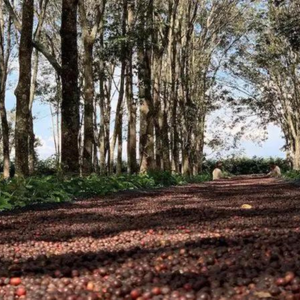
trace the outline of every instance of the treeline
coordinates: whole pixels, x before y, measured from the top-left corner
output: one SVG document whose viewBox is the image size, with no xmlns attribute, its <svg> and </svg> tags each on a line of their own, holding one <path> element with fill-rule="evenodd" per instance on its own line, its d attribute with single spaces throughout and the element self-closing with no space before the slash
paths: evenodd
<svg viewBox="0 0 300 300">
<path fill-rule="evenodd" d="M 290 161 L 280 158 L 267 158 L 255 157 L 251 158 L 245 157 L 232 157 L 230 158 L 226 158 L 222 160 L 223 170 L 226 173 L 230 175 L 242 175 L 265 174 L 269 173 L 271 166 L 273 163 L 280 167 L 281 171 L 285 174 L 290 171 L 291 171 L 292 167 Z M 58 171 L 56 157 L 51 157 L 45 160 L 38 160 L 36 166 L 35 175 L 40 177 L 49 176 L 54 176 L 61 175 Z M 202 165 L 202 174 L 206 179 L 211 179 L 213 170 L 214 170 L 219 160 L 215 159 L 204 159 Z M 147 173 L 153 178 L 158 178 L 157 183 L 165 181 L 161 178 L 165 176 L 167 181 L 173 179 L 169 172 L 162 172 L 153 170 Z M 123 161 L 121 170 L 122 176 L 126 175 L 128 168 L 127 162 Z M 15 166 L 12 162 L 10 172 L 12 178 L 15 173 Z M 0 164 L 0 172 L 3 172 L 3 165 Z M 199 177 L 190 177 L 190 180 L 196 179 Z M 114 173 L 116 170 L 116 165 L 113 165 Z M 170 177 L 168 180 L 166 177 Z"/>
<path fill-rule="evenodd" d="M 164 0 L 96 0 L 92 1 L 76 0 L 28 0 L 20 1 L 0 0 L 0 79 L 1 85 L 0 106 L 4 168 L 4 177 L 8 177 L 12 148 L 15 152 L 16 174 L 22 176 L 32 175 L 36 168 L 34 122 L 32 107 L 38 97 L 51 105 L 57 165 L 64 173 L 88 175 L 92 173 L 109 174 L 122 172 L 122 159 L 126 156 L 128 174 L 153 170 L 181 172 L 186 176 L 201 173 L 204 153 L 206 122 L 208 114 L 213 110 L 222 107 L 222 102 L 228 95 L 218 76 L 232 70 L 231 65 L 242 67 L 233 57 L 245 58 L 241 50 L 256 28 L 254 24 L 258 23 L 261 4 L 251 1 L 229 0 Z M 15 132 L 11 130 L 5 106 L 7 82 L 11 64 L 18 58 L 18 83 L 15 93 L 17 101 L 15 119 Z M 298 155 L 295 146 L 289 142 L 286 146 Z M 262 104 L 257 110 L 265 111 Z M 287 134 L 293 134 L 292 130 L 286 129 Z M 292 125 L 286 122 L 283 128 Z M 270 3 L 275 10 L 279 8 Z"/>
<path fill-rule="evenodd" d="M 198 174 L 201 169 L 203 155 L 205 124 L 206 117 L 211 108 L 211 101 L 217 73 L 222 66 L 222 58 L 235 44 L 244 32 L 236 23 L 244 17 L 243 7 L 236 1 L 194 1 L 172 0 L 165 1 L 147 0 L 100 1 L 66 0 L 60 2 L 48 0 L 35 1 L 28 0 L 18 3 L 7 0 L 1 0 L 1 78 L 2 86 L 1 106 L 4 165 L 4 177 L 8 175 L 10 146 L 4 99 L 9 57 L 14 51 L 12 44 L 17 43 L 19 63 L 19 83 L 15 92 L 17 100 L 15 136 L 15 150 L 16 174 L 26 176 L 34 172 L 34 140 L 32 110 L 32 103 L 38 90 L 36 83 L 39 70 L 39 60 L 46 59 L 53 68 L 49 70 L 56 82 L 55 96 L 51 99 L 57 122 L 56 146 L 58 162 L 66 173 L 87 174 L 94 172 L 105 174 L 113 172 L 113 164 L 117 165 L 116 172 L 121 173 L 122 154 L 127 153 L 128 173 L 146 172 L 152 169 L 178 172 L 181 164 L 183 174 Z M 112 101 L 117 98 L 116 111 L 112 112 Z M 120 81 L 114 80 L 117 73 Z M 127 139 L 127 150 L 123 148 Z"/>
<path fill-rule="evenodd" d="M 242 110 L 247 114 L 256 115 L 261 121 L 263 127 L 272 122 L 281 128 L 286 143 L 284 148 L 287 154 L 287 157 L 295 170 L 300 170 L 300 84 L 300 5 L 299 1 L 269 1 L 264 3 L 256 8 L 254 21 L 251 28 L 252 38 L 248 39 L 244 39 L 242 47 L 232 56 L 229 68 L 232 72 L 232 76 L 239 79 L 244 85 L 238 84 L 238 90 L 245 95 L 241 98 L 231 99 L 236 113 Z"/>
</svg>

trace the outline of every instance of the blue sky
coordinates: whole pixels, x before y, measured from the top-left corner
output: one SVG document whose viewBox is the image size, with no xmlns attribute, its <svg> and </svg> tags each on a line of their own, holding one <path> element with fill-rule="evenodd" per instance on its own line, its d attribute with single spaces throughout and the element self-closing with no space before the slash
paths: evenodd
<svg viewBox="0 0 300 300">
<path fill-rule="evenodd" d="M 285 158 L 285 154 L 283 151 L 279 150 L 284 146 L 285 142 L 283 138 L 282 137 L 282 132 L 277 126 L 271 125 L 268 128 L 268 140 L 262 143 L 261 147 L 250 141 L 244 141 L 242 142 L 242 146 L 245 150 L 245 155 L 250 157 L 254 156 L 265 157 L 278 157 Z"/>
</svg>

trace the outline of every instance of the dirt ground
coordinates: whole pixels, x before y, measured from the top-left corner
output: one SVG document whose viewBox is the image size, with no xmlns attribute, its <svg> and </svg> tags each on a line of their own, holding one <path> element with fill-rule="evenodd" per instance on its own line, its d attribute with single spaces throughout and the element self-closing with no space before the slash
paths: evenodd
<svg viewBox="0 0 300 300">
<path fill-rule="evenodd" d="M 21 299 L 44 300 L 68 299 L 72 300 L 87 299 L 167 299 L 212 299 L 300 299 L 300 188 L 283 182 L 271 179 L 245 178 L 163 189 L 149 192 L 126 192 L 101 199 L 97 198 L 68 204 L 50 205 L 0 214 L 0 299 Z"/>
</svg>

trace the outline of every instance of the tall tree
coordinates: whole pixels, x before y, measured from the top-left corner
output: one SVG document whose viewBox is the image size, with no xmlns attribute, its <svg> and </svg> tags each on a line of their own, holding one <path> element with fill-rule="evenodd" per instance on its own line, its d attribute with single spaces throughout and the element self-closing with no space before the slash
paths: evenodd
<svg viewBox="0 0 300 300">
<path fill-rule="evenodd" d="M 139 88 L 140 114 L 140 172 L 144 173 L 154 168 L 154 107 L 152 93 L 152 81 L 151 68 L 152 48 L 151 39 L 153 32 L 153 20 L 154 0 L 140 0 L 139 27 L 138 52 L 138 66 Z"/>
<path fill-rule="evenodd" d="M 114 131 L 113 134 L 110 148 L 111 154 L 111 167 L 114 162 L 113 156 L 114 158 L 114 153 L 117 139 L 118 139 L 117 164 L 117 173 L 120 174 L 122 170 L 122 150 L 123 136 L 122 138 L 123 130 L 123 118 L 125 86 L 125 82 L 126 62 L 127 62 L 126 57 L 126 53 L 125 40 L 127 32 L 126 23 L 127 22 L 128 6 L 127 0 L 123 0 L 121 31 L 122 38 L 120 50 L 121 73 L 120 74 L 120 86 L 118 92 L 119 93 L 116 112 Z"/>
<path fill-rule="evenodd" d="M 62 166 L 67 173 L 79 173 L 79 146 L 78 142 L 79 132 L 79 108 L 80 96 L 78 84 L 79 71 L 78 62 L 77 28 L 77 14 L 78 0 L 63 0 L 62 5 L 61 34 L 62 73 L 62 97 L 61 112 L 62 116 L 61 127 Z"/>
<path fill-rule="evenodd" d="M 28 150 L 29 170 L 29 174 L 32 175 L 35 170 L 35 163 L 37 159 L 36 156 L 35 146 L 36 138 L 34 132 L 34 122 L 33 118 L 32 111 L 36 89 L 37 78 L 38 74 L 39 60 L 39 52 L 36 48 L 33 55 L 32 70 L 31 88 L 30 92 L 29 113 L 29 131 L 28 135 L 29 139 Z M 40 0 L 37 10 L 38 12 L 38 20 L 36 28 L 34 34 L 33 40 L 40 40 L 43 26 L 45 20 L 45 16 L 49 0 Z"/>
<path fill-rule="evenodd" d="M 3 158 L 3 176 L 6 180 L 10 175 L 10 156 L 9 133 L 9 127 L 7 117 L 7 113 L 5 105 L 5 100 L 6 86 L 8 71 L 8 64 L 11 52 L 11 24 L 12 22 L 10 16 L 5 18 L 3 11 L 3 4 L 2 0 L 0 2 L 0 112 L 1 118 L 2 136 Z"/>
<path fill-rule="evenodd" d="M 133 35 L 134 31 L 135 11 L 134 0 L 124 0 L 124 7 L 127 7 L 128 12 L 127 15 L 127 30 L 126 53 L 126 95 L 128 115 L 128 129 L 127 144 L 128 166 L 128 173 L 132 174 L 137 172 L 137 131 L 136 127 L 137 113 L 137 109 L 136 100 L 134 99 L 133 86 Z"/>
<path fill-rule="evenodd" d="M 300 54 L 294 44 L 282 34 L 278 34 L 278 25 L 282 16 L 281 7 L 273 6 L 271 2 L 267 6 L 257 9 L 251 33 L 255 35 L 255 40 L 244 40 L 245 44 L 240 47 L 238 52 L 232 55 L 231 64 L 234 76 L 244 80 L 246 88 L 238 88 L 246 96 L 231 102 L 238 110 L 246 110 L 248 107 L 252 114 L 257 115 L 262 121 L 263 126 L 273 123 L 281 127 L 283 133 L 286 141 L 285 147 L 291 160 L 294 169 L 300 170 L 300 90 L 299 86 L 300 75 L 299 71 L 300 63 Z"/>
<path fill-rule="evenodd" d="M 82 37 L 84 50 L 84 112 L 84 139 L 83 162 L 82 170 L 84 174 L 90 174 L 93 169 L 93 153 L 95 141 L 94 130 L 94 102 L 95 92 L 94 81 L 95 81 L 93 69 L 93 54 L 95 41 L 99 32 L 99 28 L 103 17 L 106 1 L 103 0 L 101 4 L 96 1 L 92 3 L 85 4 L 83 0 L 79 0 L 79 8 L 82 33 Z M 91 15 L 95 17 L 91 21 Z"/>
<path fill-rule="evenodd" d="M 28 143 L 29 139 L 28 135 L 29 129 L 29 117 L 30 113 L 29 109 L 30 99 L 31 73 L 31 61 L 33 46 L 32 41 L 34 14 L 34 0 L 23 0 L 22 21 L 22 26 L 20 43 L 19 54 L 19 81 L 15 93 L 17 99 L 16 114 L 15 144 L 16 174 L 20 176 L 28 176 L 29 172 L 28 159 Z"/>
</svg>

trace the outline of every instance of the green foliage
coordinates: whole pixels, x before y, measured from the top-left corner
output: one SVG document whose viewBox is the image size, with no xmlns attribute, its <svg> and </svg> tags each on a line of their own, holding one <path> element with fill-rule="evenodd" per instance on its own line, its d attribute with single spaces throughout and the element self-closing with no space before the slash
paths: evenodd
<svg viewBox="0 0 300 300">
<path fill-rule="evenodd" d="M 217 161 L 211 160 L 205 160 L 203 167 L 203 174 L 190 177 L 168 172 L 151 171 L 147 174 L 136 175 L 104 176 L 101 177 L 95 174 L 84 178 L 77 177 L 71 178 L 64 178 L 59 175 L 56 169 L 56 161 L 54 157 L 45 161 L 39 163 L 37 170 L 40 177 L 32 177 L 27 179 L 21 178 L 14 178 L 7 181 L 0 182 L 0 211 L 5 210 L 23 207 L 29 205 L 36 204 L 72 201 L 74 199 L 96 196 L 103 196 L 112 193 L 128 190 L 151 189 L 155 188 L 179 185 L 190 183 L 198 183 L 211 180 L 211 174 Z M 223 166 L 224 174 L 231 175 L 263 174 L 269 172 L 271 163 L 275 162 L 281 169 L 288 179 L 300 179 L 300 171 L 290 171 L 288 163 L 282 159 L 267 159 L 255 157 L 251 159 L 247 158 L 232 158 L 223 160 Z"/>
<path fill-rule="evenodd" d="M 159 187 L 183 184 L 189 182 L 200 182 L 208 180 L 209 176 L 199 176 L 192 178 L 185 178 L 179 175 L 174 175 L 167 172 L 152 172 L 152 173 L 141 175 L 132 175 L 112 176 L 102 177 L 95 175 L 83 178 L 78 177 L 70 178 L 62 178 L 58 176 L 54 176 L 32 177 L 27 179 L 21 178 L 14 178 L 8 181 L 4 181 L 0 183 L 0 211 L 10 209 L 23 207 L 34 204 L 50 203 L 71 201 L 75 199 L 93 196 L 101 196 L 120 191 L 128 190 L 149 189 Z"/>
<path fill-rule="evenodd" d="M 53 175 L 57 174 L 58 170 L 58 161 L 56 156 L 54 155 L 44 160 L 38 160 L 36 164 L 36 175 Z"/>
<path fill-rule="evenodd" d="M 264 158 L 254 157 L 252 158 L 231 158 L 222 160 L 223 166 L 223 170 L 230 174 L 235 175 L 241 175 L 262 174 L 267 174 L 270 170 L 270 163 L 274 163 L 280 167 L 283 172 L 287 172 L 291 168 L 286 160 L 279 158 Z M 216 165 L 216 160 L 208 160 L 204 162 L 203 169 L 204 173 L 211 173 Z"/>
<path fill-rule="evenodd" d="M 211 174 L 198 174 L 200 175 L 189 177 L 185 177 L 184 181 L 182 182 L 183 184 L 186 183 L 199 183 L 208 181 L 212 180 Z"/>
<path fill-rule="evenodd" d="M 285 178 L 293 180 L 300 180 L 300 171 L 292 170 L 289 171 L 284 174 L 284 176 Z"/>
<path fill-rule="evenodd" d="M 21 178 L 14 178 L 8 181 L 1 182 L 0 187 L 0 209 L 14 208 L 19 207 L 23 207 L 27 205 L 41 203 L 69 201 L 72 199 L 72 195 L 67 192 L 64 188 L 64 184 L 54 177 L 48 176 L 49 177 L 37 178 L 31 178 L 27 179 Z"/>
</svg>

